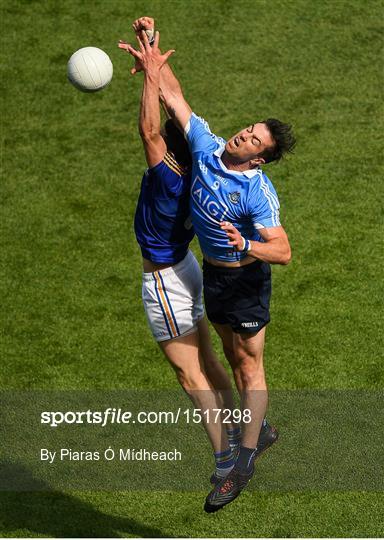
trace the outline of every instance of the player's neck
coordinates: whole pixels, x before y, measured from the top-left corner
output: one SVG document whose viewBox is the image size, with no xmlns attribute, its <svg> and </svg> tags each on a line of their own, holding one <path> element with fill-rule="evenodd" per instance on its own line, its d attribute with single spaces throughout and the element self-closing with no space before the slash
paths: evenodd
<svg viewBox="0 0 384 540">
<path fill-rule="evenodd" d="M 231 159 L 229 155 L 228 155 L 226 151 L 224 151 L 221 157 L 221 160 L 225 167 L 229 170 L 237 171 L 238 172 L 242 172 L 248 170 L 249 170 L 249 162 L 237 162 Z"/>
</svg>

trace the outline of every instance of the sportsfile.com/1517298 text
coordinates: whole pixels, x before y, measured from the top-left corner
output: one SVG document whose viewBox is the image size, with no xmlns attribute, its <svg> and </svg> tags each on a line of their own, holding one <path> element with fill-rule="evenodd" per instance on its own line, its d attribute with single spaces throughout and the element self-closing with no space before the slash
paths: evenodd
<svg viewBox="0 0 384 540">
<path fill-rule="evenodd" d="M 134 412 L 120 408 L 108 408 L 102 411 L 94 411 L 89 409 L 85 411 L 45 411 L 41 412 L 41 424 L 46 424 L 52 427 L 56 427 L 62 424 L 90 424 L 98 425 L 102 427 L 113 424 L 176 424 L 183 422 L 187 424 L 212 423 L 217 423 L 221 422 L 225 424 L 234 423 L 251 423 L 251 413 L 250 409 L 222 409 L 218 408 L 206 409 L 183 409 L 180 407 L 173 411 L 138 411 Z"/>
</svg>

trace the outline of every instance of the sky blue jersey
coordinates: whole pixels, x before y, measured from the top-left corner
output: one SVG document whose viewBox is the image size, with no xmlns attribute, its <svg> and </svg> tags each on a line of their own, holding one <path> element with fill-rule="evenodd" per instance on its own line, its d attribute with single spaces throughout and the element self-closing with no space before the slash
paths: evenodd
<svg viewBox="0 0 384 540">
<path fill-rule="evenodd" d="M 189 245 L 194 235 L 190 217 L 189 199 L 190 187 L 190 173 L 179 165 L 172 154 L 167 152 L 161 162 L 154 167 L 147 169 L 143 176 L 140 193 L 136 209 L 134 225 L 136 237 L 141 249 L 143 257 L 155 263 L 164 263 L 175 264 L 182 260 L 187 254 Z"/>
<path fill-rule="evenodd" d="M 260 168 L 239 172 L 227 169 L 220 159 L 227 141 L 211 133 L 207 122 L 193 113 L 185 129 L 185 135 L 191 150 L 193 162 L 191 190 L 191 219 L 203 253 L 218 260 L 232 262 L 240 260 L 245 257 L 247 253 L 235 252 L 228 244 L 228 238 L 225 232 L 220 229 L 220 221 L 227 221 L 233 224 L 246 239 L 263 241 L 258 231 L 262 228 L 280 226 L 279 215 L 279 201 L 275 190 L 271 182 Z"/>
</svg>

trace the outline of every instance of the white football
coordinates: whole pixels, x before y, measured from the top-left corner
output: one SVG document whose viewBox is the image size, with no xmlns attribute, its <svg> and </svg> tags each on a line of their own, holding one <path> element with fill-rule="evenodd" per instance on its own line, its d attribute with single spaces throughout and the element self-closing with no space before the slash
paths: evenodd
<svg viewBox="0 0 384 540">
<path fill-rule="evenodd" d="M 96 92 L 106 87 L 111 81 L 113 74 L 113 65 L 108 55 L 101 49 L 94 47 L 84 47 L 73 53 L 68 62 L 67 69 L 67 75 L 70 82 L 78 89 L 84 92 Z"/>
</svg>

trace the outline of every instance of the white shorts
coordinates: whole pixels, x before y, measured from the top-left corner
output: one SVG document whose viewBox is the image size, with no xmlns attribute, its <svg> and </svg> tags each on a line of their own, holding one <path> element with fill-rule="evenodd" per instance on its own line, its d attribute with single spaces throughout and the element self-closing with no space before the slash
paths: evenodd
<svg viewBox="0 0 384 540">
<path fill-rule="evenodd" d="M 204 311 L 202 297 L 202 273 L 198 263 L 192 252 L 188 251 L 186 257 L 174 266 L 161 270 L 149 273 L 143 273 L 142 295 L 144 307 L 150 328 L 156 341 L 163 341 L 192 333 L 196 330 L 198 321 L 204 316 Z"/>
</svg>

